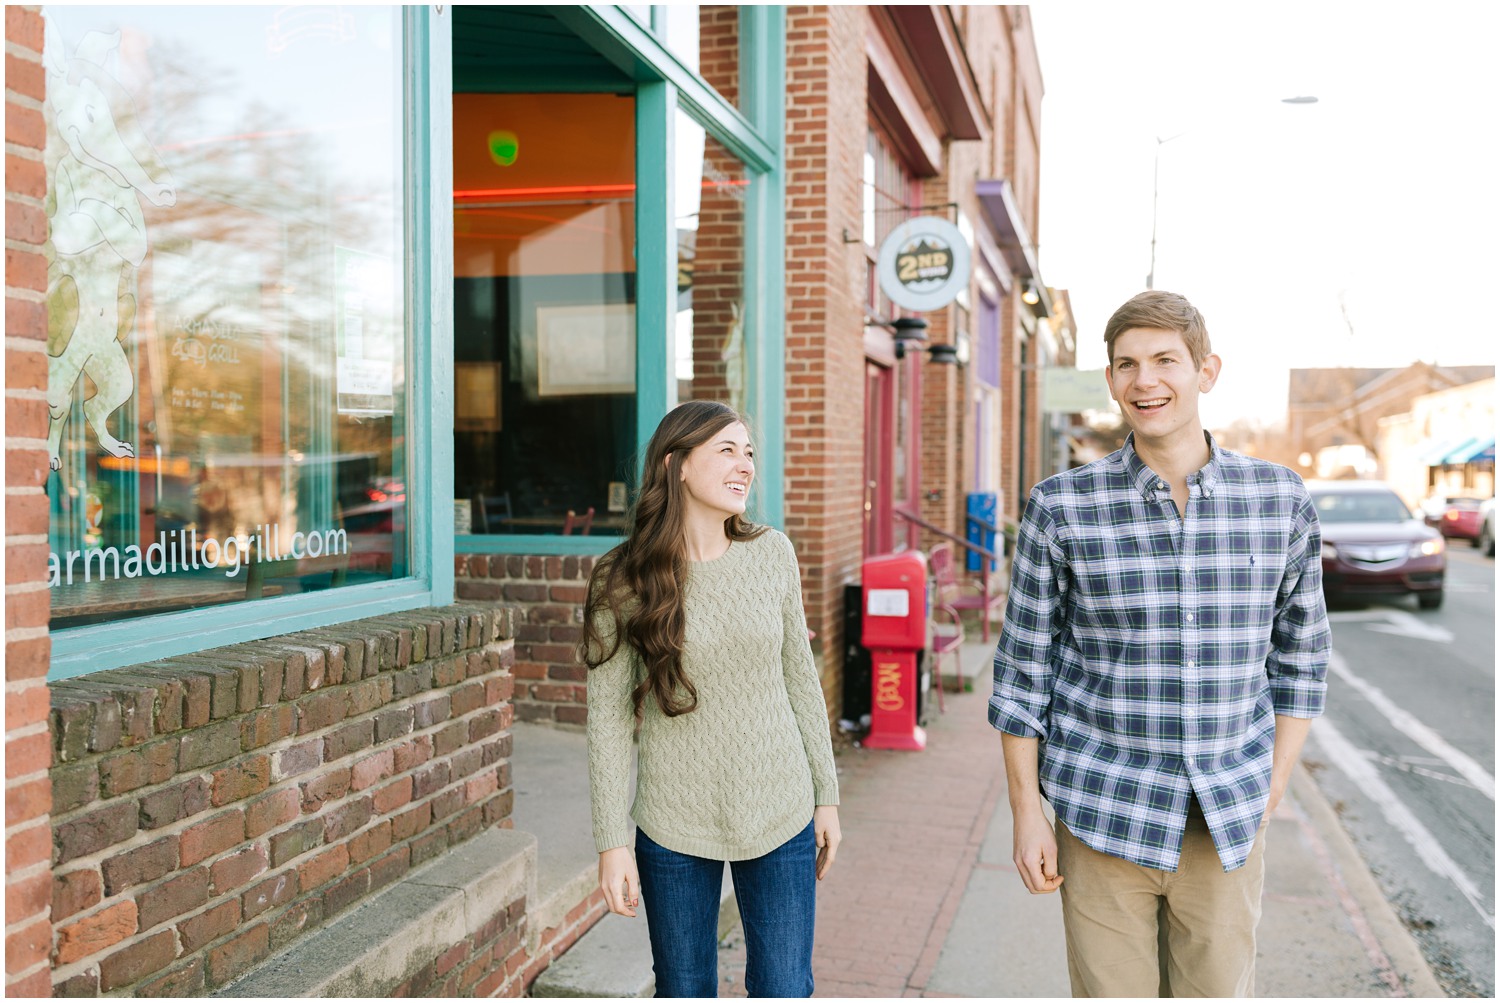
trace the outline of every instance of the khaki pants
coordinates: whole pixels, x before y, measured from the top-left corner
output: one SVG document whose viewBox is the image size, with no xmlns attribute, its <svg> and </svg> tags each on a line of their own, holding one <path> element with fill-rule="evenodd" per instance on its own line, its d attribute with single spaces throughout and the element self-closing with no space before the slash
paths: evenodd
<svg viewBox="0 0 1500 1003">
<path fill-rule="evenodd" d="M 1266 826 L 1263 822 L 1246 865 L 1226 874 L 1201 813 L 1191 812 L 1177 872 L 1154 869 L 1092 850 L 1057 820 L 1058 869 L 1065 879 L 1061 891 L 1071 986 L 1074 997 L 1241 997 L 1254 996 L 1255 932 L 1261 914 Z"/>
</svg>

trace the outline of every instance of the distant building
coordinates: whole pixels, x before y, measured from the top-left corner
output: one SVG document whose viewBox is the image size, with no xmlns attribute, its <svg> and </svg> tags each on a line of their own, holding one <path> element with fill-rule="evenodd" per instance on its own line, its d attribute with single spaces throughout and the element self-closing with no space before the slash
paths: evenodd
<svg viewBox="0 0 1500 1003">
<path fill-rule="evenodd" d="M 1381 465 L 1380 420 L 1409 412 L 1416 397 L 1493 377 L 1494 366 L 1439 367 L 1420 361 L 1402 369 L 1354 368 L 1292 369 L 1288 397 L 1288 441 L 1297 459 L 1295 467 L 1305 476 L 1330 477 L 1374 476 Z"/>
<path fill-rule="evenodd" d="M 1417 397 L 1408 412 L 1380 419 L 1378 433 L 1381 461 L 1378 474 L 1414 506 L 1427 499 L 1451 495 L 1494 496 L 1495 379 L 1490 377 Z"/>
</svg>

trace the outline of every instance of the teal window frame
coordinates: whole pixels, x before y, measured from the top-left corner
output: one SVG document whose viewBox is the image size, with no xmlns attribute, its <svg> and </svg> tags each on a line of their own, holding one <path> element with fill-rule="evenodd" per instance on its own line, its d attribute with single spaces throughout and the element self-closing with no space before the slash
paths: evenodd
<svg viewBox="0 0 1500 1003">
<path fill-rule="evenodd" d="M 785 426 L 784 411 L 785 184 L 784 167 L 785 6 L 741 6 L 739 16 L 741 109 L 734 106 L 666 47 L 653 29 L 616 4 L 556 8 L 553 15 L 636 83 L 637 189 L 636 207 L 637 331 L 662 331 L 662 337 L 636 337 L 637 443 L 641 451 L 663 415 L 677 404 L 675 372 L 676 233 L 671 211 L 674 116 L 679 107 L 745 165 L 749 182 L 745 226 L 745 286 L 749 408 L 757 436 L 757 484 L 751 516 L 760 522 L 784 529 Z M 480 534 L 455 537 L 453 547 L 458 554 L 600 555 L 619 543 L 619 536 Z M 642 262 L 660 263 L 658 275 L 639 268 Z"/>
<path fill-rule="evenodd" d="M 452 55 L 450 6 L 404 7 L 403 23 L 406 118 L 406 248 L 411 263 L 406 272 L 406 303 L 408 529 L 411 546 L 410 576 L 388 582 L 343 586 L 319 592 L 267 598 L 220 607 L 158 615 L 51 632 L 50 680 L 59 679 L 397 611 L 451 604 L 454 598 L 453 519 L 453 356 L 452 303 L 453 271 L 451 142 Z"/>
</svg>

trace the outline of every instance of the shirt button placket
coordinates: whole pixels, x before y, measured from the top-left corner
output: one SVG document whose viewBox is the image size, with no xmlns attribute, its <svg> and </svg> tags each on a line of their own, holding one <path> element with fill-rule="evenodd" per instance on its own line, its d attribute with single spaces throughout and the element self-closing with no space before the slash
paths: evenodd
<svg viewBox="0 0 1500 1003">
<path fill-rule="evenodd" d="M 1185 758 L 1190 762 L 1196 761 L 1198 749 L 1198 710 L 1197 631 L 1194 611 L 1196 607 L 1196 542 L 1195 495 L 1191 491 L 1185 507 L 1181 550 L 1185 567 L 1182 577 L 1183 593 L 1180 599 L 1183 623 L 1181 630 L 1184 667 L 1182 687 L 1184 748 Z"/>
</svg>

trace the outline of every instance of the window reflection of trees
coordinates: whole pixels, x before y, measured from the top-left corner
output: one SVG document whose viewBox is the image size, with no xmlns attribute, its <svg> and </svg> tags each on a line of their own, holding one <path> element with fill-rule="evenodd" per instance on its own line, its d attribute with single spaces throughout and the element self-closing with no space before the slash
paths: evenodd
<svg viewBox="0 0 1500 1003">
<path fill-rule="evenodd" d="M 201 45 L 154 37 L 143 61 L 120 60 L 120 77 L 135 99 L 121 128 L 154 140 L 160 165 L 176 179 L 176 205 L 142 204 L 152 252 L 139 267 L 126 265 L 120 278 L 121 336 L 136 373 L 136 401 L 113 420 L 134 436 L 137 461 L 114 461 L 86 435 L 78 404 L 69 423 L 54 519 L 54 549 L 143 544 L 165 529 L 196 529 L 200 536 L 253 538 L 256 525 L 280 524 L 283 533 L 340 527 L 347 509 L 371 507 L 373 494 L 383 495 L 385 515 L 349 529 L 389 540 L 362 569 L 382 577 L 405 573 L 403 443 L 404 330 L 400 110 L 376 108 L 376 123 L 344 122 L 338 127 L 365 131 L 373 161 L 340 160 L 333 133 L 287 127 L 303 117 L 272 106 L 231 66 L 215 63 Z M 337 415 L 334 259 L 336 247 L 376 252 L 390 262 L 392 280 L 386 301 L 375 305 L 373 320 L 393 339 L 394 414 Z M 61 283 L 49 292 L 49 336 L 54 340 L 76 313 L 77 295 Z M 111 497 L 101 534 L 90 535 L 81 500 L 102 493 Z M 347 83 L 398 99 L 399 89 L 388 79 Z M 60 155 L 54 138 L 48 146 L 49 173 Z M 321 579 L 288 584 L 291 589 L 329 584 Z M 96 391 L 85 377 L 80 400 Z M 185 406 L 194 399 L 224 408 Z M 135 519 L 117 511 L 133 502 Z"/>
</svg>

